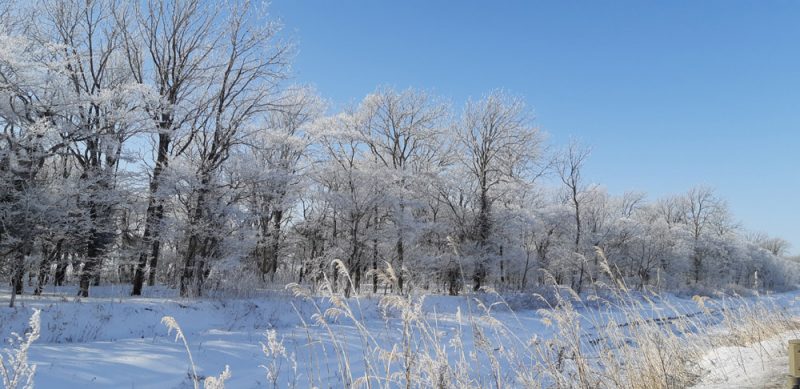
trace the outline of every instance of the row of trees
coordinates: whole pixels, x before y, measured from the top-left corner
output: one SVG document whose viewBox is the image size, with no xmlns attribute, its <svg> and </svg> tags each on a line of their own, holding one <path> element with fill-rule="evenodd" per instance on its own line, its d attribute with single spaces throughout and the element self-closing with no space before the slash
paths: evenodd
<svg viewBox="0 0 800 389">
<path fill-rule="evenodd" d="M 454 111 L 448 103 L 423 91 L 380 88 L 352 107 L 332 116 L 323 100 L 308 88 L 292 86 L 287 80 L 291 45 L 282 39 L 277 24 L 265 18 L 266 12 L 243 0 L 216 6 L 200 0 L 144 0 L 131 3 L 95 0 L 46 0 L 0 6 L 0 214 L 0 255 L 3 273 L 21 294 L 27 276 L 38 294 L 46 283 L 62 284 L 76 278 L 81 296 L 88 296 L 90 285 L 102 282 L 131 282 L 133 295 L 141 294 L 144 286 L 160 283 L 178 287 L 182 296 L 197 296 L 209 288 L 252 287 L 278 282 L 318 283 L 327 277 L 345 293 L 366 286 L 378 293 L 378 273 L 391 267 L 396 279 L 388 287 L 401 293 L 413 286 L 453 294 L 486 286 L 526 290 L 551 280 L 580 291 L 598 281 L 625 281 L 638 286 L 668 289 L 729 286 L 781 288 L 798 281 L 794 263 L 784 259 L 785 241 L 746 234 L 733 221 L 724 202 L 709 189 L 698 188 L 677 196 L 646 203 L 643 193 L 614 197 L 582 177 L 589 151 L 574 144 L 563 150 L 549 151 L 523 100 L 500 90 Z M 336 259 L 346 268 L 346 279 L 331 265 Z"/>
</svg>

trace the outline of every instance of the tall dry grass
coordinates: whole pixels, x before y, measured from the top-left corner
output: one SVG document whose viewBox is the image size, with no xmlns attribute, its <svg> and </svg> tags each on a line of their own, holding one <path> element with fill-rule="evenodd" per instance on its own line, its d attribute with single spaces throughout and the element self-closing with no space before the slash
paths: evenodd
<svg viewBox="0 0 800 389">
<path fill-rule="evenodd" d="M 511 307 L 496 293 L 487 289 L 482 295 L 493 295 L 491 304 L 478 295 L 467 296 L 464 311 L 460 307 L 452 317 L 422 310 L 425 296 L 410 294 L 381 296 L 378 305 L 383 314 L 385 331 L 380 334 L 364 319 L 361 307 L 364 296 L 345 298 L 325 282 L 320 292 L 331 306 L 323 309 L 313 293 L 294 283 L 287 286 L 296 296 L 311 301 L 316 310 L 311 322 L 302 321 L 308 344 L 300 347 L 319 347 L 324 357 L 308 363 L 303 373 L 311 386 L 328 387 L 332 376 L 341 380 L 334 385 L 356 388 L 496 388 L 515 387 L 542 388 L 627 388 L 632 389 L 685 388 L 704 374 L 699 363 L 710 350 L 720 346 L 752 344 L 798 328 L 798 322 L 781 307 L 767 299 L 750 300 L 737 296 L 718 299 L 695 297 L 691 306 L 677 306 L 668 298 L 656 294 L 632 291 L 610 268 L 602 252 L 598 252 L 601 265 L 615 285 L 596 285 L 595 290 L 605 292 L 582 297 L 568 289 L 550 285 L 556 291 L 549 296 L 531 296 L 547 306 L 536 311 L 548 333 L 522 339 L 515 330 L 521 325 Z M 380 282 L 392 285 L 397 282 L 395 270 L 387 264 L 378 274 Z M 337 323 L 344 323 L 355 329 L 355 338 L 340 331 Z M 350 283 L 343 263 L 337 261 L 340 277 Z M 498 309 L 511 314 L 502 321 L 495 316 Z M 324 361 L 333 355 L 336 366 L 327 366 Z"/>
</svg>

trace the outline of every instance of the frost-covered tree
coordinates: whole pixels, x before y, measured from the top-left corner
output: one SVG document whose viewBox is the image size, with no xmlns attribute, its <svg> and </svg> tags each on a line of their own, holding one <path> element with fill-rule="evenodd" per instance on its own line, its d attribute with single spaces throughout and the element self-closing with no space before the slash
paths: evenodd
<svg viewBox="0 0 800 389">
<path fill-rule="evenodd" d="M 474 290 L 478 290 L 487 276 L 490 257 L 497 254 L 499 247 L 491 240 L 495 221 L 492 209 L 498 199 L 505 195 L 510 187 L 536 174 L 536 163 L 540 155 L 541 135 L 532 123 L 532 118 L 522 99 L 512 96 L 500 91 L 495 91 L 481 100 L 468 102 L 459 123 L 456 138 L 460 160 L 464 167 L 472 186 L 470 195 L 475 203 L 470 238 L 476 245 L 476 259 L 472 278 Z"/>
<path fill-rule="evenodd" d="M 584 221 L 582 221 L 582 205 L 586 189 L 581 175 L 583 167 L 589 155 L 589 151 L 575 143 L 571 143 L 556 163 L 557 173 L 566 190 L 565 200 L 570 206 L 572 210 L 574 228 L 573 233 L 574 248 L 573 253 L 574 259 L 572 267 L 573 271 L 571 284 L 572 288 L 579 292 L 581 291 L 587 271 L 586 253 L 583 247 L 583 239 Z"/>
<path fill-rule="evenodd" d="M 81 271 L 80 294 L 87 296 L 90 281 L 96 277 L 103 254 L 115 238 L 114 211 L 118 201 L 118 166 L 123 157 L 123 143 L 140 129 L 138 108 L 148 94 L 130 83 L 130 79 L 122 64 L 119 48 L 119 29 L 111 16 L 112 3 L 89 1 L 43 2 L 34 8 L 21 7 L 18 11 L 25 14 L 29 23 L 19 25 L 13 35 L 4 35 L 4 43 L 13 43 L 4 62 L 5 91 L 11 94 L 5 116 L 10 125 L 6 127 L 11 155 L 9 168 L 16 176 L 26 175 L 28 184 L 36 182 L 34 178 L 46 159 L 57 155 L 75 169 L 63 169 L 65 176 L 75 180 L 78 195 L 73 204 L 74 222 L 80 225 L 78 233 L 86 247 Z M 28 138 L 26 147 L 17 141 Z"/>
<path fill-rule="evenodd" d="M 287 253 L 284 246 L 287 239 L 286 227 L 304 191 L 308 189 L 309 149 L 311 142 L 309 128 L 322 116 L 324 105 L 319 97 L 312 91 L 306 88 L 294 88 L 289 90 L 280 108 L 269 112 L 262 128 L 252 134 L 242 166 L 246 171 L 249 183 L 249 203 L 257 233 L 257 245 L 252 254 L 263 277 L 268 276 L 272 281 L 278 269 L 282 252 Z"/>
<path fill-rule="evenodd" d="M 161 249 L 160 229 L 164 218 L 165 196 L 160 189 L 171 159 L 183 152 L 189 145 L 192 134 L 187 127 L 190 121 L 208 102 L 203 100 L 211 97 L 205 91 L 222 42 L 222 36 L 216 25 L 222 9 L 210 3 L 198 0 L 151 0 L 122 7 L 115 12 L 115 17 L 121 28 L 121 44 L 133 80 L 137 83 L 152 89 L 158 96 L 143 107 L 149 120 L 148 130 L 155 137 L 152 163 L 149 169 L 149 180 L 142 243 L 136 264 L 132 294 L 140 295 L 146 277 L 148 285 L 154 285 Z"/>
<path fill-rule="evenodd" d="M 784 239 L 777 237 L 771 237 L 763 233 L 754 233 L 746 236 L 747 240 L 767 250 L 776 256 L 786 256 L 791 248 L 791 244 Z"/>
<path fill-rule="evenodd" d="M 210 200 L 212 191 L 219 189 L 219 174 L 234 148 L 247 144 L 249 133 L 258 129 L 254 122 L 257 118 L 280 105 L 280 85 L 285 76 L 290 47 L 277 37 L 279 29 L 276 23 L 264 19 L 266 14 L 248 2 L 229 3 L 219 27 L 221 44 L 212 54 L 215 58 L 208 71 L 208 82 L 201 91 L 203 104 L 187 125 L 191 133 L 188 147 L 194 172 L 187 179 L 191 193 L 186 225 L 185 249 L 183 249 L 180 282 L 180 292 L 182 296 L 199 295 L 209 270 L 209 261 L 214 259 L 218 251 L 219 238 L 215 231 L 215 224 L 222 222 L 217 219 Z"/>
<path fill-rule="evenodd" d="M 693 241 L 693 251 L 691 255 L 692 267 L 692 276 L 695 283 L 699 282 L 703 279 L 704 271 L 704 263 L 706 259 L 713 250 L 714 235 L 722 235 L 731 224 L 727 207 L 723 200 L 716 196 L 712 189 L 705 187 L 692 188 L 683 198 L 683 217 L 691 234 Z"/>
<path fill-rule="evenodd" d="M 9 27 L 0 36 L 0 116 L 0 124 L 3 128 L 0 138 L 0 215 L 0 256 L 12 258 L 10 262 L 3 262 L 4 273 L 12 275 L 12 287 L 16 295 L 22 292 L 22 278 L 25 271 L 25 257 L 31 253 L 35 237 L 42 232 L 40 227 L 47 222 L 47 207 L 44 188 L 46 184 L 39 180 L 47 158 L 55 154 L 64 147 L 49 117 L 60 100 L 54 96 L 59 84 L 43 77 L 49 70 L 41 61 L 52 57 L 52 53 L 42 48 L 33 40 L 9 34 L 25 32 L 26 28 L 19 30 Z M 8 18 L 11 10 L 4 10 Z"/>
<path fill-rule="evenodd" d="M 410 90 L 399 92 L 389 89 L 380 89 L 374 93 L 367 96 L 354 114 L 355 126 L 360 133 L 376 164 L 374 173 L 383 176 L 385 181 L 386 206 L 397 237 L 392 261 L 397 271 L 399 293 L 403 291 L 407 242 L 415 238 L 416 216 L 425 211 L 423 205 L 426 194 L 424 181 L 433 177 L 436 172 L 430 167 L 439 163 L 443 148 L 444 120 L 448 112 L 447 106 L 437 101 L 426 93 Z"/>
<path fill-rule="evenodd" d="M 384 209 L 385 194 L 384 189 L 380 184 L 382 178 L 374 173 L 378 163 L 374 160 L 366 157 L 367 152 L 362 134 L 358 129 L 359 122 L 353 113 L 346 113 L 322 122 L 316 136 L 320 142 L 326 163 L 315 174 L 315 178 L 329 207 L 330 225 L 328 260 L 342 260 L 350 274 L 349 280 L 345 280 L 345 291 L 349 294 L 353 286 L 359 288 L 365 265 L 366 231 L 371 218 Z M 339 269 L 333 269 L 334 286 L 338 281 Z"/>
<path fill-rule="evenodd" d="M 785 258 L 789 244 L 780 238 L 742 232 L 722 199 L 708 187 L 650 201 L 641 193 L 613 194 L 585 175 L 588 151 L 572 143 L 562 153 L 550 153 L 523 100 L 499 90 L 467 103 L 461 114 L 454 114 L 444 99 L 422 90 L 378 88 L 348 109 L 335 110 L 308 88 L 290 86 L 288 64 L 291 45 L 280 38 L 279 25 L 252 1 L 146 0 L 129 3 L 112 0 L 46 0 L 0 2 L 0 276 L 21 294 L 26 275 L 39 294 L 49 282 L 62 286 L 77 280 L 80 295 L 87 296 L 92 282 L 131 283 L 134 296 L 157 281 L 178 289 L 182 296 L 196 296 L 211 290 L 246 291 L 292 281 L 350 294 L 370 285 L 372 293 L 406 293 L 416 288 L 457 295 L 465 288 L 532 291 L 552 282 L 591 294 L 608 284 L 624 283 L 633 288 L 703 292 L 722 289 L 783 289 L 798 283 L 797 259 Z"/>
<path fill-rule="evenodd" d="M 72 103 L 58 124 L 59 130 L 67 145 L 66 150 L 79 168 L 79 180 L 82 192 L 78 199 L 78 206 L 84 215 L 85 225 L 86 252 L 81 273 L 79 295 L 88 296 L 90 281 L 96 277 L 103 258 L 115 238 L 115 210 L 119 201 L 118 186 L 119 165 L 123 157 L 123 143 L 141 129 L 141 102 L 148 99 L 148 92 L 134 83 L 125 65 L 121 42 L 121 29 L 112 16 L 116 4 L 99 1 L 60 1 L 45 4 L 41 26 L 37 33 L 40 39 L 63 44 L 59 58 L 68 81 L 65 99 Z"/>
</svg>

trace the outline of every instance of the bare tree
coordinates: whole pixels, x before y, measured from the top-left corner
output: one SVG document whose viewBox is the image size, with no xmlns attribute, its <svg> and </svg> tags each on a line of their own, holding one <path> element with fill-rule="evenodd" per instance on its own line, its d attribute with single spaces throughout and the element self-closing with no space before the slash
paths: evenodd
<svg viewBox="0 0 800 389">
<path fill-rule="evenodd" d="M 443 120 L 447 112 L 447 106 L 436 101 L 426 93 L 409 90 L 399 92 L 389 89 L 382 89 L 368 96 L 359 108 L 357 114 L 359 122 L 358 128 L 372 154 L 386 172 L 389 179 L 391 198 L 391 214 L 397 233 L 395 253 L 399 290 L 402 294 L 404 281 L 404 260 L 407 235 L 407 198 L 413 195 L 412 181 L 421 177 L 426 163 L 430 163 L 442 146 Z"/>
<path fill-rule="evenodd" d="M 117 202 L 117 178 L 124 142 L 141 129 L 139 110 L 142 101 L 147 99 L 146 93 L 131 87 L 131 78 L 122 61 L 121 39 L 122 33 L 112 16 L 112 11 L 120 5 L 112 1 L 78 0 L 65 0 L 53 2 L 44 2 L 37 29 L 33 35 L 46 47 L 51 43 L 57 43 L 59 48 L 55 71 L 65 75 L 67 80 L 61 91 L 67 108 L 53 115 L 53 120 L 58 128 L 69 155 L 80 169 L 80 180 L 84 192 L 77 204 L 84 213 L 86 222 L 85 227 L 86 254 L 81 273 L 79 295 L 88 296 L 90 281 L 99 281 L 97 271 L 104 254 L 115 238 L 114 213 Z"/>
<path fill-rule="evenodd" d="M 577 269 L 577 274 L 573 275 L 572 286 L 576 291 L 580 292 L 583 284 L 586 271 L 586 267 L 585 254 L 582 249 L 582 203 L 585 184 L 582 179 L 581 170 L 589 155 L 589 150 L 573 142 L 569 146 L 557 162 L 557 172 L 567 191 L 567 198 L 572 208 L 575 226 L 574 235 L 574 253 L 578 262 Z"/>
<path fill-rule="evenodd" d="M 791 248 L 791 244 L 783 238 L 771 237 L 763 233 L 753 233 L 746 236 L 746 239 L 771 253 L 776 256 L 786 256 Z"/>
<path fill-rule="evenodd" d="M 36 220 L 43 216 L 41 200 L 41 181 L 36 180 L 44 166 L 46 158 L 53 155 L 64 144 L 47 135 L 53 130 L 47 118 L 57 102 L 48 91 L 53 87 L 52 83 L 38 76 L 47 68 L 39 61 L 50 58 L 52 54 L 38 46 L 37 42 L 29 39 L 9 40 L 6 36 L 25 33 L 26 25 L 14 22 L 20 18 L 8 4 L 0 5 L 0 85 L 0 125 L 3 129 L 0 133 L 0 258 L 11 257 L 13 262 L 8 267 L 12 275 L 12 307 L 15 295 L 22 293 L 25 268 L 25 258 L 33 249 L 33 241 L 40 231 L 38 227 L 44 220 Z"/>
<path fill-rule="evenodd" d="M 781 238 L 771 238 L 761 243 L 761 247 L 762 247 L 769 251 L 776 256 L 786 256 L 791 248 L 791 244 L 787 241 Z"/>
<path fill-rule="evenodd" d="M 693 250 L 691 255 L 693 278 L 694 283 L 700 282 L 702 278 L 703 264 L 706 253 L 706 251 L 702 244 L 703 235 L 710 230 L 716 225 L 720 226 L 726 223 L 727 208 L 724 202 L 714 194 L 713 189 L 706 187 L 694 187 L 684 197 L 684 218 L 687 222 L 693 239 Z"/>
<path fill-rule="evenodd" d="M 284 106 L 268 114 L 263 130 L 253 134 L 248 152 L 253 160 L 248 162 L 256 171 L 252 171 L 251 184 L 252 191 L 251 198 L 253 208 L 257 213 L 255 223 L 258 229 L 258 241 L 254 253 L 263 276 L 269 275 L 272 279 L 278 269 L 281 243 L 284 239 L 285 232 L 283 228 L 287 221 L 289 213 L 300 196 L 300 191 L 304 189 L 303 178 L 307 165 L 304 161 L 311 141 L 307 131 L 308 127 L 321 116 L 324 108 L 321 100 L 311 91 L 305 88 L 296 88 L 289 91 Z"/>
<path fill-rule="evenodd" d="M 189 125 L 192 131 L 192 150 L 195 169 L 187 224 L 186 243 L 180 280 L 180 294 L 184 296 L 200 294 L 203 281 L 208 273 L 207 262 L 215 257 L 219 240 L 214 234 L 214 214 L 209 200 L 219 170 L 228 159 L 233 148 L 246 143 L 247 129 L 254 129 L 253 120 L 260 115 L 280 106 L 279 94 L 280 82 L 285 76 L 290 46 L 280 41 L 276 35 L 279 30 L 277 23 L 265 21 L 262 28 L 253 28 L 264 13 L 247 2 L 230 3 L 223 24 L 221 45 L 213 54 L 216 58 L 215 63 L 210 71 L 211 79 L 207 89 L 203 90 L 204 100 L 208 102 Z"/>
<path fill-rule="evenodd" d="M 482 250 L 490 250 L 492 225 L 492 207 L 495 201 L 505 193 L 504 186 L 530 178 L 535 171 L 535 163 L 540 154 L 541 137 L 537 129 L 532 124 L 532 120 L 522 100 L 499 91 L 496 91 L 479 101 L 467 104 L 457 136 L 459 145 L 463 151 L 463 163 L 474 182 L 477 210 L 474 220 L 472 237 Z M 473 278 L 475 290 L 479 289 L 487 275 L 488 251 L 477 262 Z"/>
<path fill-rule="evenodd" d="M 218 8 L 200 0 L 148 0 L 144 2 L 136 2 L 134 7 L 125 7 L 115 11 L 117 23 L 121 26 L 122 36 L 121 42 L 132 75 L 137 83 L 151 87 L 158 93 L 158 98 L 145 107 L 156 137 L 154 161 L 149 181 L 146 217 L 142 239 L 144 246 L 139 254 L 133 279 L 132 295 L 140 295 L 145 278 L 145 269 L 149 260 L 148 285 L 154 286 L 161 246 L 159 231 L 164 215 L 164 198 L 158 191 L 162 185 L 163 173 L 168 167 L 171 158 L 180 153 L 188 146 L 187 142 L 175 145 L 176 137 L 188 135 L 182 133 L 192 117 L 198 115 L 197 109 L 207 104 L 200 99 L 209 97 L 202 92 L 208 81 L 213 64 L 212 56 L 221 44 L 219 30 L 215 28 L 219 12 Z"/>
<path fill-rule="evenodd" d="M 365 156 L 366 152 L 362 134 L 358 129 L 359 122 L 354 112 L 349 112 L 321 123 L 317 136 L 324 151 L 324 157 L 327 163 L 317 174 L 316 180 L 321 183 L 325 191 L 325 197 L 331 209 L 331 219 L 332 223 L 331 240 L 333 252 L 341 255 L 349 272 L 351 282 L 345 284 L 345 294 L 349 295 L 353 287 L 359 288 L 362 274 L 366 232 L 371 219 L 385 206 L 385 191 L 378 183 L 384 178 L 374 174 L 377 163 Z M 338 270 L 334 269 L 333 277 L 334 287 L 338 286 Z M 342 243 L 341 237 L 346 238 Z"/>
<path fill-rule="evenodd" d="M 678 196 L 672 196 L 660 199 L 654 205 L 656 213 L 671 227 L 675 225 L 678 225 L 684 222 L 685 213 L 683 207 L 684 203 L 682 198 Z"/>
</svg>

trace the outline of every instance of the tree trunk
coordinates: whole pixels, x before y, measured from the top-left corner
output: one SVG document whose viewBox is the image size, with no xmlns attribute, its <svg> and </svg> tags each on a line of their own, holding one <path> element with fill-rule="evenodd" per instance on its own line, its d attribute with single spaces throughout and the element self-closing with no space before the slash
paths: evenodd
<svg viewBox="0 0 800 389">
<path fill-rule="evenodd" d="M 159 233 L 157 229 L 152 241 L 148 277 L 148 286 L 154 286 L 155 284 L 158 264 L 160 258 L 161 244 Z M 164 209 L 163 203 L 158 205 L 156 212 L 156 218 L 155 222 L 159 228 L 163 220 Z"/>
<path fill-rule="evenodd" d="M 580 247 L 582 227 L 580 213 L 580 204 L 578 200 L 577 185 L 573 185 L 571 188 L 572 192 L 572 198 L 575 211 L 576 234 L 575 237 L 575 250 L 576 258 L 580 261 L 579 274 L 577 285 L 573 285 L 573 289 L 578 293 L 582 291 L 582 286 L 585 269 L 585 261 L 581 254 L 581 245 Z"/>
<path fill-rule="evenodd" d="M 271 246 L 269 253 L 269 265 L 270 281 L 273 281 L 278 268 L 279 254 L 281 234 L 281 227 L 283 215 L 283 210 L 275 210 L 272 217 L 273 221 L 272 239 Z"/>
<path fill-rule="evenodd" d="M 15 256 L 14 263 L 14 269 L 12 279 L 12 286 L 13 294 L 21 295 L 23 292 L 24 283 L 23 280 L 25 272 L 25 254 L 23 250 L 18 250 Z"/>
<path fill-rule="evenodd" d="M 529 271 L 530 256 L 530 252 L 526 249 L 526 256 L 524 269 L 521 281 L 520 289 L 523 290 L 526 288 L 527 280 L 527 275 Z"/>
<path fill-rule="evenodd" d="M 210 179 L 207 174 L 204 174 L 201 183 L 197 198 L 189 219 L 189 236 L 187 249 L 184 257 L 182 273 L 180 279 L 180 297 L 187 297 L 192 293 L 199 294 L 198 285 L 198 280 L 200 269 L 198 265 L 202 265 L 197 257 L 202 254 L 202 241 L 201 232 L 204 213 L 207 192 Z"/>
<path fill-rule="evenodd" d="M 90 239 L 87 246 L 87 255 L 84 261 L 84 265 L 80 276 L 78 296 L 82 297 L 89 297 L 89 287 L 95 274 L 100 258 L 102 244 L 99 232 L 94 227 L 90 232 Z"/>
<path fill-rule="evenodd" d="M 396 243 L 396 251 L 398 258 L 398 268 L 396 271 L 398 282 L 398 290 L 401 295 L 404 289 L 403 269 L 404 253 L 404 244 L 401 236 Z"/>
<path fill-rule="evenodd" d="M 56 270 L 54 278 L 54 286 L 63 286 L 66 279 L 66 275 L 68 264 L 67 258 L 60 258 L 57 264 Z"/>
<path fill-rule="evenodd" d="M 51 252 L 47 252 L 47 250 L 43 250 L 43 255 L 44 257 L 40 263 L 39 270 L 37 277 L 37 285 L 34 292 L 35 295 L 41 295 L 48 280 L 52 264 L 58 262 L 58 258 L 60 258 L 64 239 L 59 239 L 56 244 L 55 249 Z"/>
<path fill-rule="evenodd" d="M 501 285 L 504 285 L 506 281 L 505 275 L 505 271 L 503 255 L 503 246 L 501 245 L 499 249 L 500 263 L 500 277 Z"/>
<path fill-rule="evenodd" d="M 148 285 L 152 287 L 155 283 L 155 277 L 160 251 L 160 239 L 158 230 L 163 220 L 163 205 L 161 200 L 157 198 L 157 194 L 160 183 L 161 173 L 168 163 L 168 148 L 170 141 L 170 136 L 167 134 L 159 134 L 159 141 L 157 158 L 152 177 L 149 185 L 148 204 L 146 213 L 145 228 L 143 235 L 143 241 L 145 246 L 139 256 L 133 280 L 133 286 L 132 295 L 141 295 L 143 285 L 145 276 L 144 271 L 148 261 L 148 250 L 147 246 L 149 243 L 150 269 L 148 275 Z"/>
<path fill-rule="evenodd" d="M 15 302 L 17 294 L 15 293 L 11 293 L 9 304 L 10 309 L 15 307 Z M 15 282 L 12 278 L 12 289 L 15 289 L 16 287 Z"/>
<path fill-rule="evenodd" d="M 473 275 L 473 290 L 478 291 L 481 287 L 487 275 L 486 263 L 488 259 L 488 245 L 490 238 L 491 228 L 490 203 L 488 195 L 488 190 L 485 176 L 481 178 L 481 188 L 479 202 L 479 212 L 477 218 L 476 229 L 477 236 L 476 236 L 479 247 L 483 250 L 479 259 Z"/>
<path fill-rule="evenodd" d="M 372 269 L 373 273 L 372 280 L 373 285 L 372 290 L 373 290 L 373 294 L 377 294 L 378 286 L 378 243 L 377 239 L 373 239 L 373 250 Z"/>
<path fill-rule="evenodd" d="M 194 281 L 195 275 L 196 257 L 195 259 L 198 243 L 198 237 L 196 233 L 192 233 L 190 236 L 186 253 L 184 259 L 183 270 L 180 279 L 180 297 L 188 297 L 190 293 L 190 288 Z"/>
<path fill-rule="evenodd" d="M 352 284 L 355 282 L 355 274 L 358 267 L 360 267 L 360 255 L 358 238 L 360 222 L 358 216 L 353 214 L 352 217 L 353 220 L 350 234 L 351 242 L 351 252 L 347 262 L 347 269 L 350 279 L 344 280 L 345 284 L 345 297 L 350 297 L 351 289 L 356 286 Z"/>
</svg>

